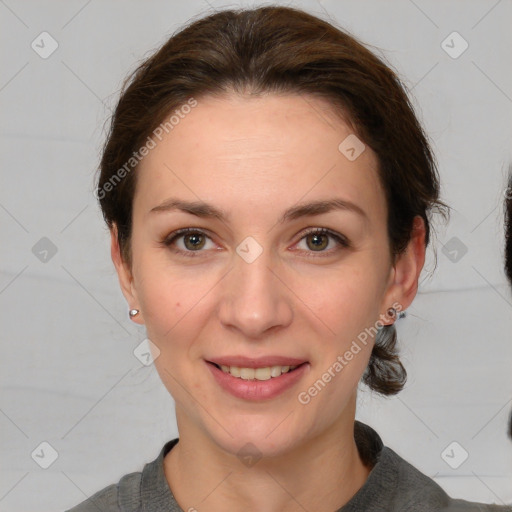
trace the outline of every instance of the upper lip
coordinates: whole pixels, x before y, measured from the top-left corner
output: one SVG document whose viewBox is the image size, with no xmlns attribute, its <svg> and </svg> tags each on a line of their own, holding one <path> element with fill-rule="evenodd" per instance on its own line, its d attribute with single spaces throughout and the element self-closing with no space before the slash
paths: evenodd
<svg viewBox="0 0 512 512">
<path fill-rule="evenodd" d="M 258 357 L 232 356 L 219 356 L 206 361 L 222 366 L 233 366 L 245 368 L 260 368 L 276 366 L 297 366 L 306 362 L 306 360 L 284 356 L 268 356 Z"/>
</svg>

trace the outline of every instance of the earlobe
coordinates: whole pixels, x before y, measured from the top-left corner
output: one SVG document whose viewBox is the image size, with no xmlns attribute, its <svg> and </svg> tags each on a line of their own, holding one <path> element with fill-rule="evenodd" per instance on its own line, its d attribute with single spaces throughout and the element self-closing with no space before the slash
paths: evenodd
<svg viewBox="0 0 512 512">
<path fill-rule="evenodd" d="M 424 221 L 419 215 L 414 218 L 411 238 L 404 252 L 398 255 L 394 264 L 392 271 L 392 281 L 386 295 L 387 303 L 383 306 L 395 308 L 398 312 L 403 311 L 409 307 L 417 293 L 419 277 L 424 265 L 426 248 L 425 243 L 426 230 Z"/>
<path fill-rule="evenodd" d="M 111 257 L 117 272 L 121 290 L 129 306 L 130 311 L 138 310 L 138 299 L 133 284 L 133 276 L 128 264 L 123 259 L 118 241 L 117 226 L 114 224 L 110 231 L 111 239 Z M 130 318 L 137 323 L 143 324 L 143 322 L 140 315 L 129 314 Z"/>
</svg>

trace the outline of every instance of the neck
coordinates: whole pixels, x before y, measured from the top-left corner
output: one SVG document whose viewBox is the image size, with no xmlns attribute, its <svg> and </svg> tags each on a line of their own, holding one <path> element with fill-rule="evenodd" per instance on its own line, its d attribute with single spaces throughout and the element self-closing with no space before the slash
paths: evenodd
<svg viewBox="0 0 512 512">
<path fill-rule="evenodd" d="M 178 504 L 184 511 L 205 510 L 213 512 L 249 511 L 290 512 L 309 510 L 332 512 L 347 503 L 365 482 L 371 469 L 365 466 L 360 458 L 353 435 L 355 410 L 355 403 L 352 416 L 345 414 L 325 432 L 281 456 L 263 457 L 255 464 L 249 467 L 244 466 L 236 456 L 224 451 L 200 430 L 185 427 L 178 443 L 164 458 L 164 469 L 167 480 Z"/>
</svg>

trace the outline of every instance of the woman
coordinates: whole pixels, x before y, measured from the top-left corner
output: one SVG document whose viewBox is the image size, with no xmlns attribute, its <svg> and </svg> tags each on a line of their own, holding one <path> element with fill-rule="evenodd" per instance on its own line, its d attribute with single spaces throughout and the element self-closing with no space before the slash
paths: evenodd
<svg viewBox="0 0 512 512">
<path fill-rule="evenodd" d="M 407 377 L 396 351 L 395 318 L 413 302 L 429 239 L 431 211 L 442 210 L 436 167 L 429 145 L 400 83 L 391 70 L 353 38 L 325 22 L 298 10 L 278 6 L 233 12 L 224 11 L 196 21 L 174 36 L 133 74 L 117 105 L 102 159 L 97 194 L 112 239 L 112 256 L 133 321 L 146 327 L 158 373 L 175 401 L 179 438 L 166 443 L 157 459 L 74 508 L 73 512 L 94 510 L 205 511 L 289 511 L 476 510 L 478 505 L 449 498 L 441 488 L 383 444 L 375 430 L 355 420 L 356 389 L 361 379 L 376 392 L 388 395 L 401 391 Z M 479 505 L 478 510 L 501 510 L 505 507 Z"/>
</svg>

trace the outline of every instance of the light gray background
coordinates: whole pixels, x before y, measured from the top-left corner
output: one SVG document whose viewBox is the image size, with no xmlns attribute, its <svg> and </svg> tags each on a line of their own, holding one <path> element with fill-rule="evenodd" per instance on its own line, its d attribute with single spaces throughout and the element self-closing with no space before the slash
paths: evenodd
<svg viewBox="0 0 512 512">
<path fill-rule="evenodd" d="M 176 436 L 173 403 L 152 366 L 143 366 L 132 352 L 145 337 L 144 329 L 131 324 L 110 258 L 108 235 L 92 193 L 105 122 L 126 74 L 192 16 L 231 6 L 260 4 L 193 1 L 30 1 L 0 0 L 1 66 L 0 84 L 2 183 L 0 190 L 0 217 L 3 235 L 0 292 L 2 340 L 0 413 L 1 447 L 0 511 L 62 511 L 155 458 L 164 442 Z M 511 37 L 512 5 L 511 1 L 321 1 L 287 2 L 334 21 L 371 45 L 395 67 L 408 85 L 439 159 L 444 199 L 454 208 L 449 225 L 440 227 L 437 243 L 438 266 L 431 278 L 425 271 L 419 294 L 407 317 L 399 322 L 403 359 L 410 375 L 407 388 L 395 398 L 382 399 L 362 388 L 357 417 L 375 427 L 387 444 L 456 497 L 487 502 L 512 503 L 512 442 L 505 437 L 507 415 L 512 405 L 512 300 L 502 269 L 502 204 L 507 163 L 511 161 L 512 109 Z M 454 470 L 440 456 L 453 440 L 469 453 L 468 459 Z M 456 30 L 470 46 L 458 59 L 447 55 L 441 43 Z M 46 30 L 60 46 L 45 60 L 30 46 Z M 31 249 L 44 236 L 57 247 L 56 255 L 42 262 Z M 51 450 L 41 442 L 48 442 L 59 456 L 46 470 L 37 464 L 50 461 Z M 429 251 L 428 269 L 433 270 L 433 251 Z M 457 447 L 451 458 L 457 460 L 463 452 Z M 460 50 L 461 40 L 446 43 Z"/>
</svg>

